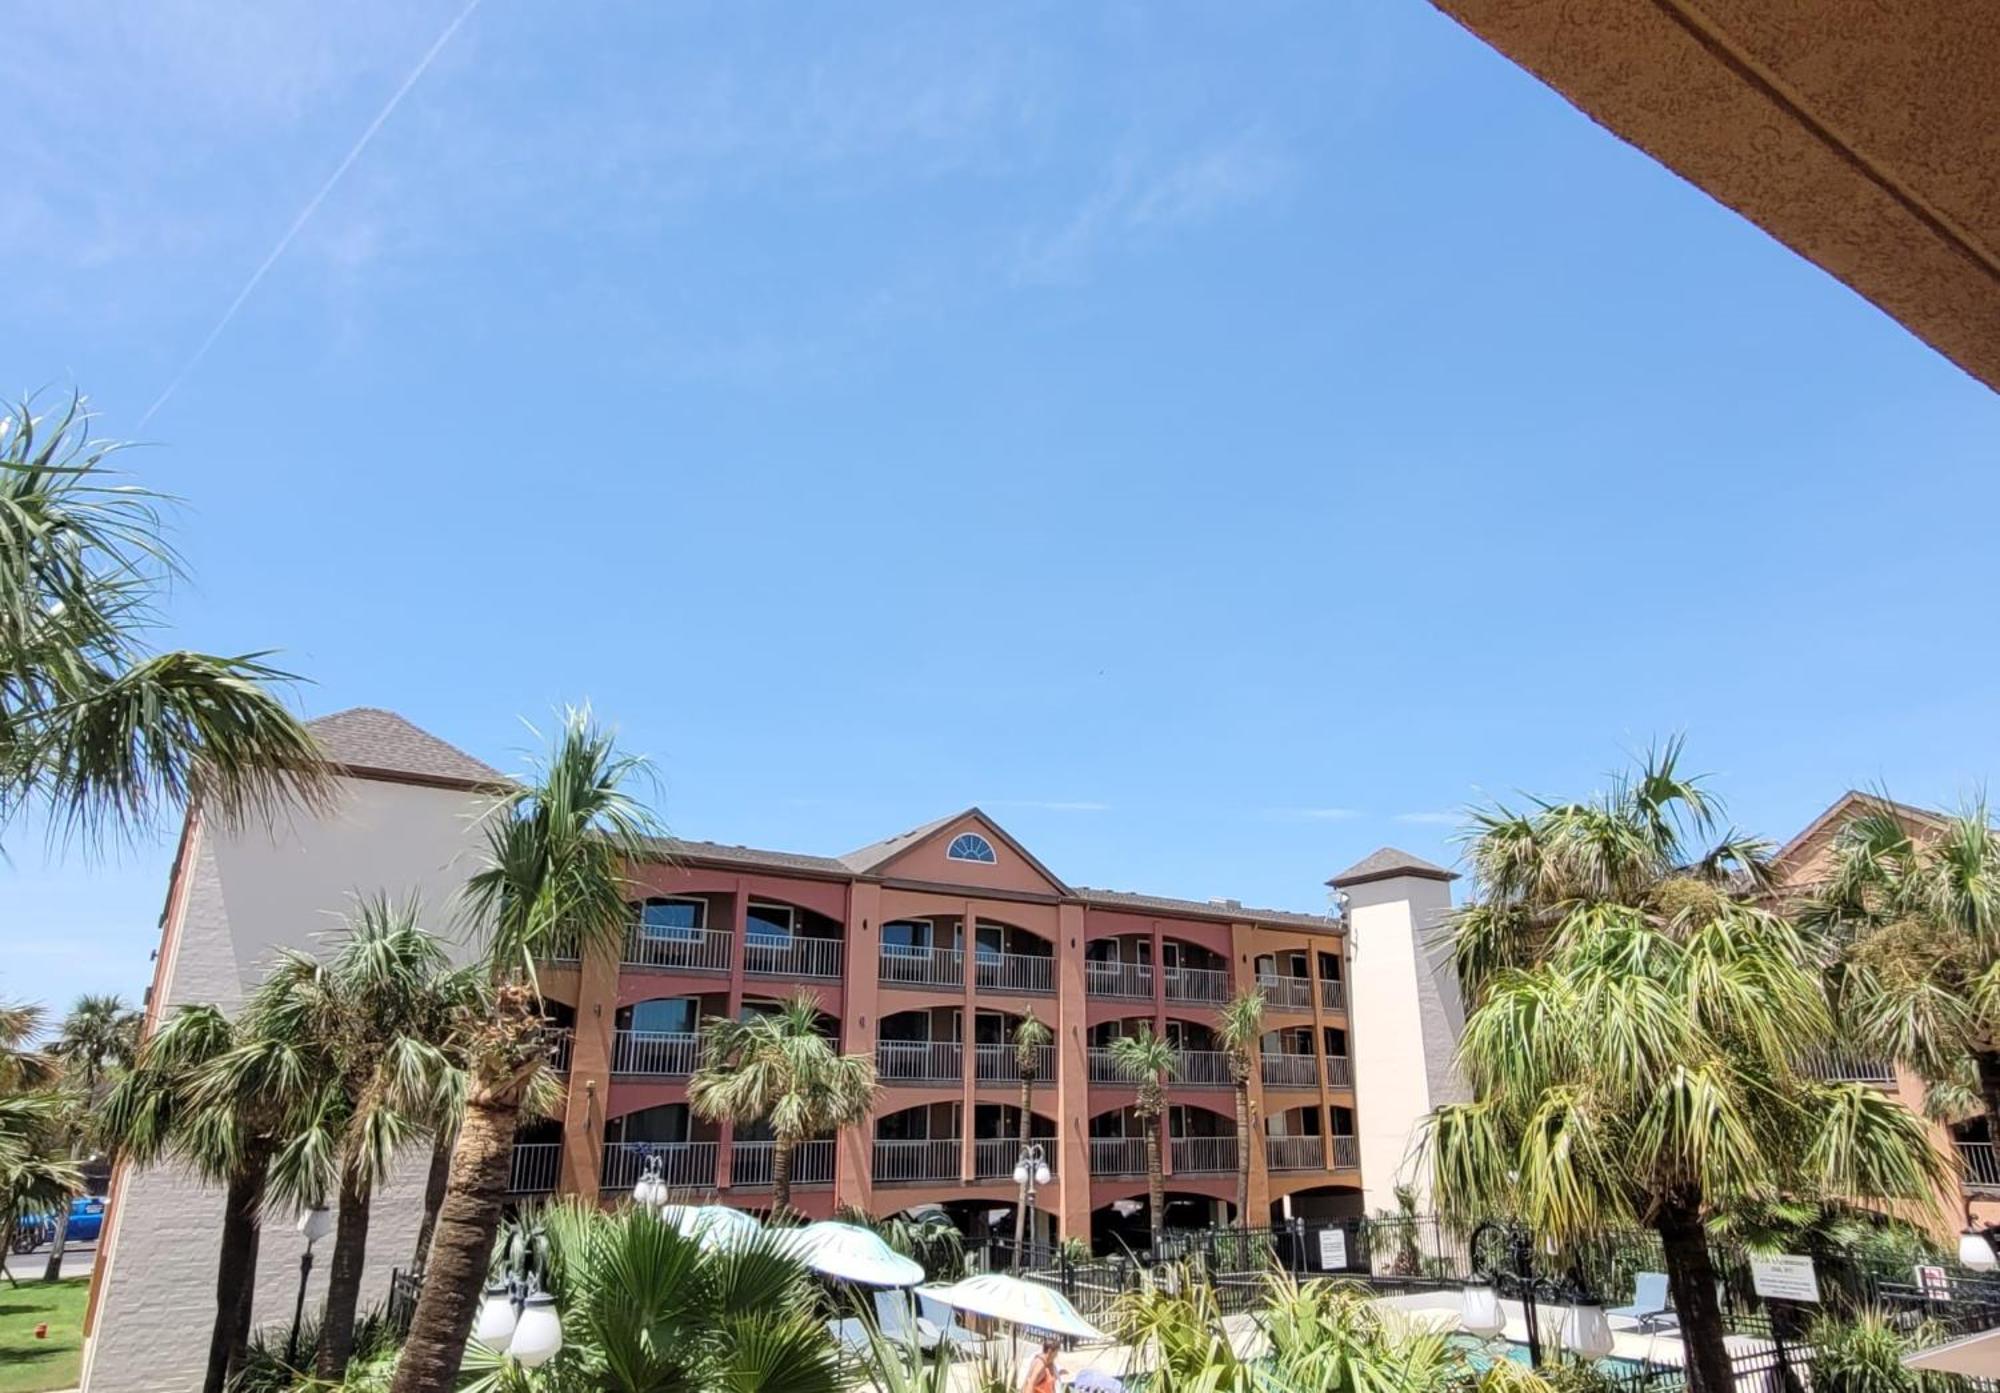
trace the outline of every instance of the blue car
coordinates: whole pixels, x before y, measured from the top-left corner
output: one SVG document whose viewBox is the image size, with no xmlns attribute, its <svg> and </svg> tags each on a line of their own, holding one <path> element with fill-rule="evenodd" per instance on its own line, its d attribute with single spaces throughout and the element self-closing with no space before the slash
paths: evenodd
<svg viewBox="0 0 2000 1393">
<path fill-rule="evenodd" d="M 100 1236 L 106 1200 L 99 1196 L 78 1196 L 70 1202 L 66 1244 L 84 1244 L 96 1242 Z M 55 1217 L 52 1213 L 25 1217 L 18 1223 L 12 1247 L 16 1253 L 25 1253 L 53 1241 L 55 1236 Z"/>
</svg>

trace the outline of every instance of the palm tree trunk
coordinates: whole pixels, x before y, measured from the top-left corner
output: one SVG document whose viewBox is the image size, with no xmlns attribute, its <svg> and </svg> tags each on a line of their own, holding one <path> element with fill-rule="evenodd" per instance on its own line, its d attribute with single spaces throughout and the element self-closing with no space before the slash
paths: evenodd
<svg viewBox="0 0 2000 1393">
<path fill-rule="evenodd" d="M 1662 1206 L 1654 1221 L 1661 1238 L 1672 1300 L 1683 1334 L 1690 1393 L 1734 1393 L 1734 1380 L 1716 1288 L 1717 1277 L 1711 1258 L 1706 1227 L 1694 1205 L 1679 1203 Z"/>
<path fill-rule="evenodd" d="M 327 1295 L 316 1366 L 318 1377 L 336 1383 L 344 1373 L 352 1353 L 355 1321 L 364 1266 L 372 1196 L 369 1187 L 347 1167 L 343 1169 L 335 1233 L 329 1270 Z"/>
<path fill-rule="evenodd" d="M 454 1388 L 475 1315 L 481 1299 L 501 1215 L 519 1109 L 517 1088 L 513 1084 L 476 1089 L 468 1104 L 453 1151 L 448 1183 L 432 1245 L 431 1258 L 392 1386 L 392 1393 L 449 1393 Z"/>
<path fill-rule="evenodd" d="M 1238 1225 L 1247 1232 L 1249 1228 L 1249 1207 L 1251 1160 L 1250 1151 L 1250 1113 L 1247 1081 L 1238 1080 L 1235 1090 L 1236 1130 L 1238 1146 L 1237 1170 L 1238 1188 Z"/>
<path fill-rule="evenodd" d="M 1031 1139 L 1031 1125 L 1034 1079 L 1031 1071 L 1023 1070 L 1021 1079 L 1020 1116 L 1018 1131 L 1018 1157 L 1024 1159 Z M 1014 1232 L 1014 1267 L 1021 1267 L 1026 1218 L 1026 1194 L 1028 1181 L 1023 1181 L 1018 1194 Z"/>
<path fill-rule="evenodd" d="M 1149 1225 L 1151 1246 L 1156 1255 L 1160 1249 L 1163 1231 L 1164 1181 L 1159 1133 L 1160 1120 L 1157 1115 L 1145 1118 L 1145 1132 L 1149 1201 Z"/>
<path fill-rule="evenodd" d="M 216 1311 L 202 1393 L 223 1393 L 233 1365 L 240 1362 L 247 1346 L 249 1294 L 254 1286 L 258 1238 L 258 1215 L 265 1184 L 265 1170 L 260 1157 L 254 1164 L 233 1176 L 227 1185 L 215 1287 Z"/>
<path fill-rule="evenodd" d="M 423 1212 L 412 1261 L 412 1272 L 422 1273 L 427 1266 L 430 1247 L 447 1187 L 453 1150 L 453 1137 L 441 1131 L 434 1140 L 426 1183 Z"/>
<path fill-rule="evenodd" d="M 772 1157 L 773 1215 L 782 1214 L 791 1208 L 791 1184 L 792 1138 L 782 1133 L 774 1134 Z"/>
<path fill-rule="evenodd" d="M 51 1251 L 43 1275 L 43 1282 L 54 1282 L 60 1279 L 63 1260 L 65 1252 L 69 1219 L 69 1203 L 65 1199 L 57 1208 Z"/>
</svg>

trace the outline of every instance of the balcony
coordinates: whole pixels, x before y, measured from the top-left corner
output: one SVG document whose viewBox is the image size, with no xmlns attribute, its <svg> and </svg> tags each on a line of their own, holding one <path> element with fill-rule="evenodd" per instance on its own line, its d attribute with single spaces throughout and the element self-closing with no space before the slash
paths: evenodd
<svg viewBox="0 0 2000 1393">
<path fill-rule="evenodd" d="M 1351 1088 L 1353 1084 L 1352 1061 L 1347 1055 L 1331 1055 L 1326 1057 L 1325 1062 L 1327 1081 L 1330 1086 L 1337 1088 Z"/>
<path fill-rule="evenodd" d="M 882 1082 L 890 1084 L 957 1084 L 963 1080 L 963 1048 L 957 1043 L 877 1041 L 877 1075 Z"/>
<path fill-rule="evenodd" d="M 980 1044 L 975 1047 L 975 1064 L 977 1081 L 981 1083 L 1019 1083 L 1021 1079 L 1018 1047 L 1005 1044 Z M 1056 1068 L 1056 1053 L 1054 1044 L 1038 1046 L 1035 1051 L 1035 1076 L 1038 1083 L 1054 1082 Z"/>
<path fill-rule="evenodd" d="M 1229 999 L 1229 975 L 1226 970 L 1191 968 L 1169 968 L 1164 975 L 1164 998 L 1169 1001 L 1204 1003 L 1223 1003 Z"/>
<path fill-rule="evenodd" d="M 1332 1139 L 1333 1164 L 1336 1169 L 1358 1169 L 1358 1140 L 1352 1135 L 1335 1135 Z"/>
<path fill-rule="evenodd" d="M 1259 973 L 1256 979 L 1258 987 L 1271 1007 L 1283 1010 L 1311 1010 L 1313 1003 L 1312 981 L 1309 977 L 1272 973 Z"/>
<path fill-rule="evenodd" d="M 1237 1139 L 1233 1136 L 1174 1137 L 1170 1142 L 1170 1152 L 1174 1174 L 1200 1174 L 1233 1173 L 1237 1170 Z"/>
<path fill-rule="evenodd" d="M 773 976 L 837 981 L 842 977 L 843 943 L 839 938 L 798 936 L 763 936 L 752 934 L 746 941 L 744 971 L 747 976 Z"/>
<path fill-rule="evenodd" d="M 1087 1052 L 1090 1083 L 1095 1083 L 1131 1085 L 1134 1081 L 1119 1068 L 1109 1047 L 1093 1046 Z"/>
<path fill-rule="evenodd" d="M 1085 988 L 1087 997 L 1119 999 L 1151 1000 L 1153 995 L 1153 974 L 1150 965 L 1115 962 L 1085 961 Z"/>
<path fill-rule="evenodd" d="M 1263 1083 L 1268 1086 L 1306 1088 L 1316 1088 L 1320 1085 L 1317 1057 L 1308 1053 L 1265 1052 L 1261 1056 L 1261 1075 Z"/>
<path fill-rule="evenodd" d="M 873 1178 L 877 1183 L 957 1183 L 961 1177 L 961 1142 L 956 1138 L 945 1140 L 878 1140 L 874 1143 Z"/>
<path fill-rule="evenodd" d="M 636 925 L 628 930 L 621 958 L 622 966 L 657 970 L 729 973 L 733 934 L 720 930 L 668 928 L 646 931 Z"/>
<path fill-rule="evenodd" d="M 879 978 L 882 985 L 937 989 L 958 989 L 963 987 L 964 959 L 961 949 L 895 945 L 885 943 L 880 947 Z"/>
<path fill-rule="evenodd" d="M 556 1073 L 567 1074 L 570 1068 L 574 1041 L 574 1032 L 572 1028 L 545 1028 L 543 1034 L 549 1050 L 550 1066 Z"/>
<path fill-rule="evenodd" d="M 979 1180 L 1012 1179 L 1012 1173 L 1020 1154 L 1019 1137 L 975 1139 L 974 1144 L 974 1176 Z M 1053 1175 L 1055 1171 L 1057 1158 L 1052 1139 L 1043 1139 L 1044 1159 Z"/>
<path fill-rule="evenodd" d="M 1145 1174 L 1146 1168 L 1144 1139 L 1139 1137 L 1101 1138 L 1094 1137 L 1089 1140 L 1091 1172 L 1094 1177 L 1121 1177 Z"/>
<path fill-rule="evenodd" d="M 1895 1086 L 1896 1078 L 1893 1063 L 1887 1060 L 1870 1059 L 1821 1050 L 1801 1061 L 1800 1070 L 1810 1077 L 1827 1082 L 1855 1082 L 1886 1088 Z"/>
<path fill-rule="evenodd" d="M 1182 1051 L 1180 1055 L 1180 1071 L 1177 1082 L 1187 1086 L 1200 1087 L 1232 1087 L 1233 1083 L 1226 1053 L 1221 1051 Z"/>
<path fill-rule="evenodd" d="M 660 1078 L 686 1077 L 694 1071 L 699 1059 L 699 1038 L 695 1033 L 619 1030 L 614 1034 L 612 1064 L 613 1074 Z"/>
<path fill-rule="evenodd" d="M 1323 978 L 1320 983 L 1320 993 L 1322 1006 L 1328 1010 L 1344 1011 L 1346 1007 L 1346 996 L 1343 981 Z"/>
<path fill-rule="evenodd" d="M 1267 1164 L 1272 1171 L 1298 1171 L 1323 1169 L 1325 1157 L 1324 1138 L 1317 1136 L 1268 1136 L 1266 1140 Z"/>
<path fill-rule="evenodd" d="M 555 1190 L 560 1173 L 562 1144 L 552 1143 L 518 1143 L 513 1146 L 510 1162 L 508 1193 L 518 1195 L 548 1194 Z"/>
<path fill-rule="evenodd" d="M 649 1157 L 657 1157 L 661 1160 L 663 1179 L 672 1188 L 711 1188 L 715 1183 L 717 1143 L 711 1142 L 678 1142 L 672 1143 L 626 1142 L 608 1144 L 604 1147 L 601 1181 L 602 1189 L 615 1192 L 631 1189 L 645 1171 Z"/>
<path fill-rule="evenodd" d="M 773 1182 L 774 1142 L 764 1141 L 734 1141 L 731 1152 L 731 1188 L 769 1188 Z M 833 1181 L 835 1162 L 835 1142 L 830 1139 L 804 1141 L 795 1145 L 791 1155 L 791 1184 L 795 1186 L 829 1186 Z"/>
<path fill-rule="evenodd" d="M 1956 1148 L 1964 1172 L 1963 1185 L 1968 1190 L 2000 1190 L 2000 1158 L 1991 1142 L 1956 1142 Z"/>
<path fill-rule="evenodd" d="M 981 951 L 975 955 L 975 981 L 978 989 L 1020 993 L 1052 994 L 1054 990 L 1054 960 L 1052 956 L 1030 955 Z"/>
</svg>

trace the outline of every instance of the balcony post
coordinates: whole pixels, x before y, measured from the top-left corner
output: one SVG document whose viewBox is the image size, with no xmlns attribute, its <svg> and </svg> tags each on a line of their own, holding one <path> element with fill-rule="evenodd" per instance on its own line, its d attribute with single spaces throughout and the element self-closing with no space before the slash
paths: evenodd
<svg viewBox="0 0 2000 1393">
<path fill-rule="evenodd" d="M 1320 1101 L 1320 1114 L 1326 1140 L 1324 1147 L 1324 1167 L 1329 1172 L 1333 1170 L 1332 1119 L 1332 1092 L 1327 1073 L 1325 1050 L 1326 1013 L 1319 975 L 1319 952 L 1313 940 L 1308 937 L 1305 947 L 1308 987 L 1313 1020 L 1312 1041 L 1312 1056 Z"/>
<path fill-rule="evenodd" d="M 1054 1086 L 1058 1132 L 1054 1145 L 1059 1157 L 1055 1179 L 1056 1203 L 1050 1206 L 1044 1190 L 1043 1204 L 1055 1212 L 1060 1237 L 1088 1237 L 1090 1222 L 1090 1072 L 1087 1052 L 1088 1010 L 1084 953 L 1087 912 L 1082 904 L 1064 903 L 1058 907 L 1056 954 L 1056 1019 L 1052 1026 L 1055 1066 Z"/>
<path fill-rule="evenodd" d="M 733 884 L 731 940 L 729 950 L 729 970 L 726 1012 L 731 1020 L 741 1019 L 744 994 L 745 956 L 747 951 L 748 893 L 744 879 L 738 876 Z M 733 1182 L 734 1122 L 726 1119 L 719 1124 L 717 1137 L 715 1185 L 718 1190 L 728 1190 Z M 700 1028 L 697 1020 L 697 1035 Z"/>
<path fill-rule="evenodd" d="M 843 998 L 842 1049 L 875 1059 L 879 1034 L 881 889 L 877 885 L 848 882 L 843 947 L 845 983 Z M 873 1213 L 873 1155 L 877 1118 L 892 1105 L 886 1100 L 880 1102 L 860 1126 L 839 1130 L 835 1146 L 833 1202 L 836 1207 L 849 1204 Z"/>
<path fill-rule="evenodd" d="M 962 1001 L 960 1023 L 961 1068 L 960 1183 L 972 1184 L 976 1177 L 976 1146 L 975 1133 L 977 1074 L 977 1047 L 975 1042 L 977 979 L 977 918 L 975 904 L 969 900 L 964 903 L 961 934 L 962 952 Z"/>
</svg>

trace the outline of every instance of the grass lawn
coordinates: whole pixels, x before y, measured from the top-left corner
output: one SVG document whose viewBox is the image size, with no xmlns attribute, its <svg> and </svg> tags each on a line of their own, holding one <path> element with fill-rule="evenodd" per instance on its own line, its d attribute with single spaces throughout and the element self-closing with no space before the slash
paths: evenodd
<svg viewBox="0 0 2000 1393">
<path fill-rule="evenodd" d="M 83 1319 L 89 1284 L 88 1277 L 78 1277 L 51 1284 L 25 1279 L 17 1289 L 0 1282 L 0 1393 L 36 1393 L 75 1387 L 79 1378 Z M 34 1335 L 36 1325 L 47 1322 L 47 1339 L 37 1340 Z"/>
</svg>

